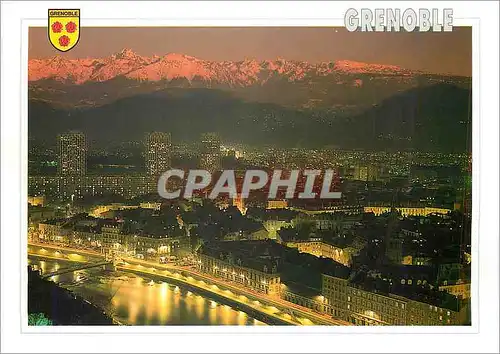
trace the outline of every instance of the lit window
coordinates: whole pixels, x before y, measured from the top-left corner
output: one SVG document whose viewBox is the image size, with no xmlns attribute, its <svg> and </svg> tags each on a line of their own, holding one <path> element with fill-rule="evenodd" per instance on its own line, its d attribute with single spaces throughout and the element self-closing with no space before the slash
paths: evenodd
<svg viewBox="0 0 500 354">
<path fill-rule="evenodd" d="M 351 297 L 349 295 L 348 297 L 348 301 L 351 301 Z"/>
<path fill-rule="evenodd" d="M 447 315 L 449 316 L 450 315 L 450 311 L 446 312 Z"/>
<path fill-rule="evenodd" d="M 441 316 L 439 316 L 439 320 L 441 320 L 442 322 L 443 318 L 442 316 Z"/>
<path fill-rule="evenodd" d="M 347 308 L 350 309 L 350 304 L 349 305 L 348 303 Z"/>
</svg>

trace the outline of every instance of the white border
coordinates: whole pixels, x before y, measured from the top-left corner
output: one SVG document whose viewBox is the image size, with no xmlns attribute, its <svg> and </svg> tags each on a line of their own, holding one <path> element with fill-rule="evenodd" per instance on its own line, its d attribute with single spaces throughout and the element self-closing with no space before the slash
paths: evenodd
<svg viewBox="0 0 500 354">
<path fill-rule="evenodd" d="M 454 25 L 473 25 L 473 115 L 473 234 L 478 235 L 481 230 L 481 244 L 473 237 L 472 302 L 472 327 L 302 327 L 298 328 L 266 327 L 264 333 L 273 333 L 273 341 L 266 344 L 265 351 L 278 351 L 288 342 L 296 342 L 289 350 L 321 351 L 334 349 L 329 346 L 323 348 L 317 345 L 329 339 L 318 335 L 336 333 L 336 338 L 343 338 L 335 344 L 340 351 L 347 351 L 351 348 L 374 350 L 374 344 L 382 342 L 375 333 L 406 333 L 388 338 L 393 343 L 401 343 L 381 350 L 390 351 L 437 349 L 438 342 L 445 342 L 448 351 L 455 342 L 460 345 L 453 351 L 471 351 L 488 342 L 479 338 L 493 329 L 498 333 L 498 271 L 498 210 L 498 205 L 490 196 L 498 197 L 498 167 L 498 147 L 498 114 L 498 82 L 491 81 L 498 76 L 498 52 L 479 56 L 479 41 L 484 49 L 492 49 L 493 42 L 498 50 L 498 21 L 493 3 L 467 2 L 425 3 L 405 2 L 403 8 L 454 8 Z M 26 210 L 21 202 L 26 200 L 27 118 L 27 26 L 46 26 L 47 8 L 62 7 L 60 3 L 25 2 L 20 4 L 2 2 L 2 257 L 2 350 L 7 340 L 9 351 L 17 348 L 41 350 L 48 340 L 75 344 L 75 336 L 68 333 L 110 333 L 109 337 L 122 352 L 166 349 L 144 344 L 145 339 L 129 342 L 122 334 L 141 333 L 174 333 L 178 334 L 199 333 L 209 336 L 198 341 L 181 340 L 171 345 L 178 351 L 209 348 L 205 345 L 217 333 L 233 333 L 230 342 L 238 343 L 236 337 L 245 333 L 256 335 L 240 339 L 246 349 L 255 348 L 257 333 L 263 333 L 263 329 L 248 327 L 98 327 L 31 328 L 26 326 L 26 317 L 19 318 L 19 310 L 26 313 L 25 290 L 26 272 L 22 272 L 19 279 L 18 267 L 26 264 L 26 238 L 22 237 L 21 250 L 16 235 L 26 235 L 26 223 L 20 222 L 18 211 L 22 209 L 22 219 L 26 219 Z M 393 8 L 396 3 L 388 2 L 311 2 L 290 4 L 286 2 L 243 2 L 239 3 L 219 2 L 216 6 L 209 2 L 187 3 L 141 2 L 140 6 L 129 3 L 105 2 L 80 2 L 65 6 L 80 9 L 85 26 L 162 26 L 166 25 L 175 26 L 343 26 L 343 12 L 349 8 Z M 428 342 L 409 338 L 407 333 L 448 333 L 444 338 L 428 336 Z M 95 342 L 79 338 L 78 346 L 87 350 L 94 348 L 104 349 Z M 365 333 L 366 340 L 357 340 L 348 334 Z M 59 346 L 46 348 L 55 351 L 66 351 L 69 346 Z M 452 333 L 477 333 L 469 338 L 452 335 Z M 67 336 L 55 338 L 46 333 L 65 332 Z M 213 341 L 215 350 L 222 351 L 219 340 Z M 289 336 L 295 334 L 308 333 L 306 342 L 301 335 Z M 484 44 L 485 34 L 494 39 Z M 29 340 L 24 339 L 21 331 L 29 333 Z M 480 69 L 488 75 L 480 80 Z M 19 127 L 15 117 L 22 117 Z M 488 157 L 479 155 L 480 151 L 488 153 Z M 336 18 L 325 18 L 328 13 Z M 25 44 L 20 54 L 20 43 Z M 119 16 L 127 19 L 110 19 Z M 19 92 L 24 102 L 19 102 Z M 237 350 L 237 345 L 228 350 Z M 9 10 L 9 15 L 5 16 L 5 10 Z M 17 289 L 21 290 L 21 297 L 17 293 Z M 479 207 L 482 215 L 479 221 Z"/>
</svg>

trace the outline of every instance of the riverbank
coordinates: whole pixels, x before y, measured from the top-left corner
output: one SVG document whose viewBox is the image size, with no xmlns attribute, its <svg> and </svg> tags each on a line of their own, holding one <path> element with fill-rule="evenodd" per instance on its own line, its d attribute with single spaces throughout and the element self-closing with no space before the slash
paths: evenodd
<svg viewBox="0 0 500 354">
<path fill-rule="evenodd" d="M 111 325 L 115 324 L 112 318 L 107 315 L 100 309 L 79 296 L 53 282 L 44 279 L 40 276 L 40 272 L 28 267 L 28 314 L 44 313 L 45 317 L 51 320 L 54 325 Z"/>
<path fill-rule="evenodd" d="M 162 278 L 170 283 L 175 283 L 181 287 L 198 293 L 202 292 L 206 297 L 217 298 L 217 302 L 229 304 L 238 310 L 247 313 L 251 316 L 263 322 L 274 325 L 349 325 L 340 321 L 315 313 L 310 310 L 277 298 L 272 298 L 263 294 L 254 292 L 250 290 L 198 272 L 188 267 L 161 264 L 135 259 L 123 259 L 122 263 L 117 265 L 117 270 L 132 274 L 145 275 L 149 278 L 156 277 Z M 75 257 L 77 250 L 62 248 L 46 244 L 42 245 L 31 244 L 30 256 L 44 256 Z M 107 313 L 111 313 L 107 307 L 103 307 L 101 299 L 94 299 L 92 294 L 91 302 L 103 308 Z M 91 294 L 86 293 L 86 299 Z"/>
<path fill-rule="evenodd" d="M 102 310 L 118 324 L 127 325 L 150 325 L 177 326 L 188 325 L 192 326 L 205 325 L 216 326 L 220 325 L 257 326 L 267 325 L 262 321 L 258 320 L 239 307 L 231 306 L 221 298 L 212 296 L 209 292 L 203 293 L 173 282 L 165 278 L 160 279 L 152 275 L 141 272 L 130 272 L 126 270 L 106 271 L 101 268 L 93 268 L 67 273 L 54 277 L 50 279 L 61 287 L 69 290 Z M 72 265 L 64 259 L 56 261 L 30 256 L 28 263 L 49 273 Z"/>
</svg>

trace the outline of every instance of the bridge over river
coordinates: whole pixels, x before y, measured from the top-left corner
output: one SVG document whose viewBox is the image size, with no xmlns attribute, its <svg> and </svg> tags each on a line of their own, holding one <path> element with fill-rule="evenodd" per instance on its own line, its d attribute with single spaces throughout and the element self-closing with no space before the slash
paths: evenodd
<svg viewBox="0 0 500 354">
<path fill-rule="evenodd" d="M 161 264 L 133 259 L 120 259 L 118 263 L 116 257 L 101 257 L 95 260 L 96 255 L 92 255 L 94 259 L 89 258 L 77 260 L 69 259 L 79 263 L 70 267 L 55 270 L 42 276 L 46 278 L 85 269 L 100 267 L 110 267 L 107 269 L 117 269 L 122 271 L 148 275 L 154 278 L 168 278 L 170 282 L 176 284 L 208 298 L 216 298 L 222 303 L 228 303 L 234 308 L 247 313 L 254 318 L 269 324 L 309 325 L 313 324 L 326 325 L 349 325 L 349 323 L 312 312 L 310 310 L 277 298 L 272 298 L 245 288 L 237 286 L 198 272 L 188 267 Z M 64 253 L 69 252 L 81 253 L 77 250 L 57 247 L 52 247 L 53 251 L 31 249 L 29 254 L 36 257 L 64 258 L 74 258 L 75 254 L 70 254 L 66 257 Z M 43 245 L 50 250 L 50 246 Z"/>
<path fill-rule="evenodd" d="M 100 261 L 102 262 L 89 263 L 85 263 L 77 265 L 73 267 L 71 267 L 60 269 L 56 271 L 44 274 L 43 273 L 41 278 L 46 279 L 63 274 L 70 273 L 76 271 L 93 268 L 98 267 L 105 267 L 108 269 L 114 269 L 114 263 L 111 261 Z"/>
</svg>

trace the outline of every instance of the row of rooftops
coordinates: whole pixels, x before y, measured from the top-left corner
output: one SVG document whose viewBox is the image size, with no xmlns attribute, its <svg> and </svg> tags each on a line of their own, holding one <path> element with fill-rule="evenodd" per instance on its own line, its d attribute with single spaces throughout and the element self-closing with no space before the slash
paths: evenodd
<svg viewBox="0 0 500 354">
<path fill-rule="evenodd" d="M 362 214 L 352 214 L 347 212 L 339 211 L 333 213 L 328 211 L 312 214 L 303 211 L 291 209 L 266 209 L 249 207 L 246 214 L 250 217 L 263 221 L 271 220 L 290 221 L 297 219 L 305 219 L 313 221 L 319 220 L 336 221 L 356 221 L 362 219 Z"/>
<path fill-rule="evenodd" d="M 435 289 L 431 289 L 428 285 L 418 284 L 407 285 L 396 282 L 391 283 L 387 280 L 369 277 L 355 277 L 354 279 L 350 279 L 349 283 L 351 287 L 390 297 L 402 297 L 406 299 L 415 301 L 458 312 L 460 310 L 461 300 L 455 296 L 447 292 Z"/>
<path fill-rule="evenodd" d="M 263 241 L 258 241 L 244 240 L 246 241 L 224 242 L 211 242 L 203 245 L 199 250 L 200 254 L 216 258 L 229 263 L 267 273 L 278 273 L 281 269 L 281 264 L 279 255 L 277 251 L 277 244 L 273 242 Z"/>
<path fill-rule="evenodd" d="M 323 274 L 341 279 L 348 280 L 349 286 L 387 296 L 399 296 L 416 301 L 455 311 L 459 311 L 460 301 L 454 296 L 445 292 L 432 289 L 429 285 L 436 276 L 436 269 L 432 267 L 405 266 L 393 265 L 383 266 L 381 270 L 383 277 L 361 276 L 352 272 L 351 268 L 347 267 L 328 258 L 318 257 L 305 253 L 300 253 L 295 249 L 289 248 L 270 240 L 254 241 L 211 242 L 202 246 L 199 251 L 201 254 L 222 260 L 231 263 L 263 272 L 265 266 L 270 274 L 275 266 L 275 272 L 283 276 L 294 270 L 293 266 L 305 269 L 311 276 Z M 406 282 L 402 285 L 399 279 L 415 279 L 411 285 Z M 295 288 L 300 289 L 302 284 L 285 283 Z M 417 282 L 417 279 L 430 280 Z M 312 293 L 310 290 L 305 293 Z"/>
<path fill-rule="evenodd" d="M 43 221 L 42 224 L 58 226 L 64 229 L 71 230 L 78 232 L 86 232 L 100 234 L 98 233 L 108 232 L 112 230 L 116 233 L 125 235 L 128 234 L 136 234 L 137 236 L 153 238 L 164 238 L 176 231 L 181 229 L 172 230 L 172 228 L 158 230 L 158 232 L 153 232 L 150 230 L 132 230 L 128 227 L 126 222 L 121 220 L 96 218 L 83 214 L 79 214 L 70 219 L 64 218 L 57 218 Z"/>
<path fill-rule="evenodd" d="M 319 242 L 336 247 L 341 248 L 345 248 L 359 244 L 363 243 L 360 237 L 348 233 L 344 235 L 333 236 L 331 233 L 327 235 L 322 235 L 323 233 L 317 232 L 313 235 L 302 238 L 298 237 L 298 239 L 293 232 L 282 232 L 281 229 L 278 233 L 282 242 L 288 243 L 289 242 L 303 243 L 314 242 Z"/>
<path fill-rule="evenodd" d="M 308 268 L 313 272 L 326 274 L 347 279 L 350 273 L 350 269 L 330 259 L 324 258 L 320 258 L 304 253 L 300 253 L 296 250 L 277 243 L 271 240 L 256 241 L 252 240 L 244 241 L 218 242 L 211 242 L 203 245 L 199 252 L 202 254 L 227 261 L 231 260 L 234 264 L 260 271 L 263 271 L 264 265 L 269 273 L 274 268 L 276 273 L 286 272 L 287 268 L 287 264 L 299 265 Z"/>
</svg>

